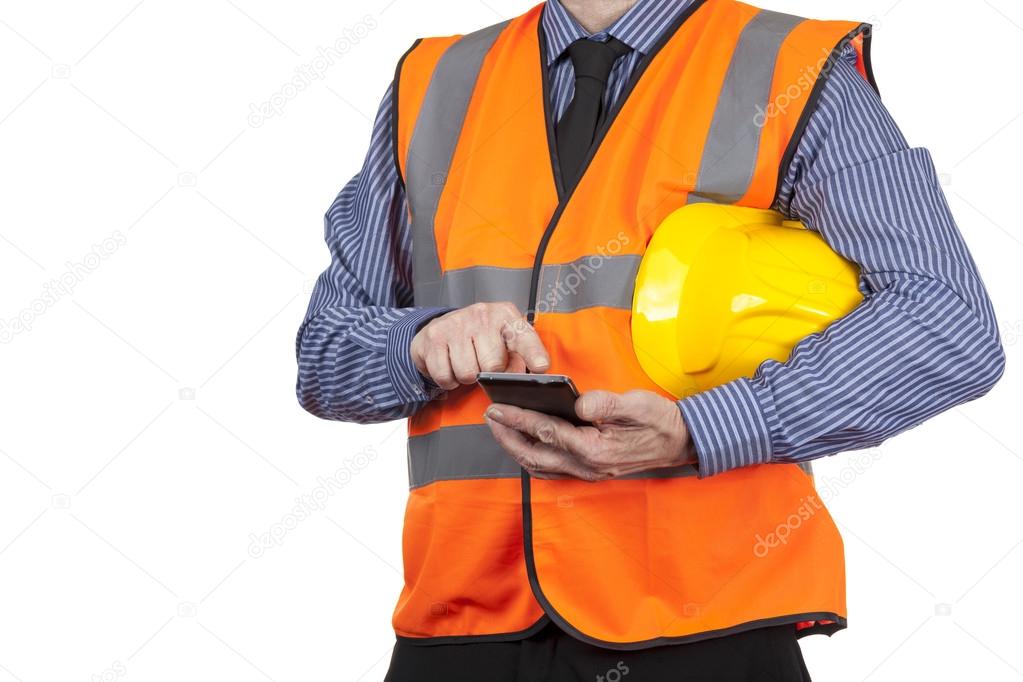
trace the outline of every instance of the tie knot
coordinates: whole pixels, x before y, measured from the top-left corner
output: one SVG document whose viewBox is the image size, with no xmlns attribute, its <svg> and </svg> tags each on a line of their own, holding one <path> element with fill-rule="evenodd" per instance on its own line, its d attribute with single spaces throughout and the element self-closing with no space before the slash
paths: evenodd
<svg viewBox="0 0 1023 682">
<path fill-rule="evenodd" d="M 591 78 L 605 84 L 616 60 L 628 52 L 630 48 L 618 39 L 611 37 L 606 43 L 588 39 L 579 39 L 568 46 L 568 53 L 573 65 L 576 80 L 583 78 Z"/>
</svg>

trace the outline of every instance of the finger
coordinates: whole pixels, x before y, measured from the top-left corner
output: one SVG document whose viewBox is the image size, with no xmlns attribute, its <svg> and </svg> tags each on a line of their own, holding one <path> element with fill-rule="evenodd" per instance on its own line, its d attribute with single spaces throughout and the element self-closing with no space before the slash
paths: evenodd
<svg viewBox="0 0 1023 682">
<path fill-rule="evenodd" d="M 480 370 L 477 363 L 476 352 L 470 339 L 462 340 L 449 345 L 450 364 L 456 381 L 460 384 L 473 384 Z"/>
<path fill-rule="evenodd" d="M 551 364 L 550 358 L 540 338 L 533 327 L 522 318 L 518 318 L 518 320 L 506 323 L 502 328 L 501 332 L 508 349 L 519 354 L 524 359 L 526 367 L 533 372 L 542 373 L 549 369 Z"/>
<path fill-rule="evenodd" d="M 503 425 L 488 416 L 486 421 L 496 441 L 515 461 L 532 475 L 546 476 L 552 474 L 562 474 L 589 481 L 599 480 L 602 476 L 585 466 L 570 454 L 529 438 L 524 433 Z"/>
<path fill-rule="evenodd" d="M 508 352 L 503 340 L 498 332 L 488 331 L 479 334 L 472 339 L 475 350 L 478 365 L 481 371 L 495 372 L 506 371 L 508 364 Z"/>
<path fill-rule="evenodd" d="M 511 351 L 508 355 L 508 361 L 507 366 L 504 371 L 519 373 L 525 372 L 526 366 L 524 359 L 517 353 Z"/>
<path fill-rule="evenodd" d="M 429 376 L 440 388 L 447 390 L 451 390 L 458 387 L 460 383 L 455 379 L 451 364 L 447 346 L 437 346 L 428 351 L 426 358 L 426 364 Z"/>
<path fill-rule="evenodd" d="M 560 418 L 534 411 L 503 404 L 493 406 L 486 412 L 489 417 L 500 424 L 521 432 L 546 445 L 580 456 L 589 456 L 591 447 L 582 429 L 593 427 L 577 427 Z"/>
</svg>

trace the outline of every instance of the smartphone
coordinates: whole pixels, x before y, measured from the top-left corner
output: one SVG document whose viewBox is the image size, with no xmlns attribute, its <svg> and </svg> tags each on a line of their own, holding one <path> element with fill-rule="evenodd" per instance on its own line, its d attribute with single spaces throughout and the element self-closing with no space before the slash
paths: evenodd
<svg viewBox="0 0 1023 682">
<path fill-rule="evenodd" d="M 494 403 L 502 403 L 559 417 L 578 426 L 590 424 L 579 419 L 575 411 L 575 402 L 579 394 L 571 379 L 567 375 L 518 373 L 482 372 L 477 375 L 477 380 Z"/>
</svg>

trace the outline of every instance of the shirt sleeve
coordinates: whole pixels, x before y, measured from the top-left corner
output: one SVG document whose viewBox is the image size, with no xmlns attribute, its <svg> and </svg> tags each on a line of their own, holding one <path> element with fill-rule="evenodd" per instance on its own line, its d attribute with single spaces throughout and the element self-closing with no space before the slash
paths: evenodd
<svg viewBox="0 0 1023 682">
<path fill-rule="evenodd" d="M 701 477 L 764 462 L 801 462 L 847 450 L 872 447 L 942 411 L 985 394 L 1003 373 L 1004 356 L 992 307 L 975 265 L 945 201 L 931 157 L 925 149 L 911 149 L 873 89 L 855 70 L 855 56 L 849 51 L 834 66 L 782 185 L 776 208 L 821 234 L 833 249 L 859 266 L 863 303 L 822 332 L 801 340 L 785 362 L 765 361 L 752 378 L 740 379 L 681 401 L 679 405 L 696 447 Z"/>
<path fill-rule="evenodd" d="M 423 324 L 447 309 L 414 307 L 411 283 L 411 239 L 405 193 L 394 163 L 392 143 L 392 85 L 381 103 L 373 129 L 370 147 L 361 171 L 342 189 L 325 216 L 324 238 L 331 256 L 330 266 L 318 277 L 297 340 L 298 379 L 296 392 L 302 408 L 325 419 L 371 423 L 409 416 L 441 391 L 418 372 L 409 353 L 412 338 Z"/>
</svg>

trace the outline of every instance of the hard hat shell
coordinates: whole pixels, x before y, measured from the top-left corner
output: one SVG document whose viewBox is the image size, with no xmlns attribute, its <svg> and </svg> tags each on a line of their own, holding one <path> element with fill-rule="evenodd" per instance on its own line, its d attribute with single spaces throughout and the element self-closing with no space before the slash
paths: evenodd
<svg viewBox="0 0 1023 682">
<path fill-rule="evenodd" d="M 858 287 L 858 269 L 831 249 L 819 235 L 773 211 L 698 202 L 673 211 L 658 227 L 643 257 L 636 280 L 631 323 L 634 350 L 643 369 L 656 384 L 676 397 L 685 397 L 744 376 L 751 376 L 766 359 L 785 361 L 796 343 L 809 335 L 821 332 L 832 322 L 855 308 L 863 299 Z"/>
</svg>

